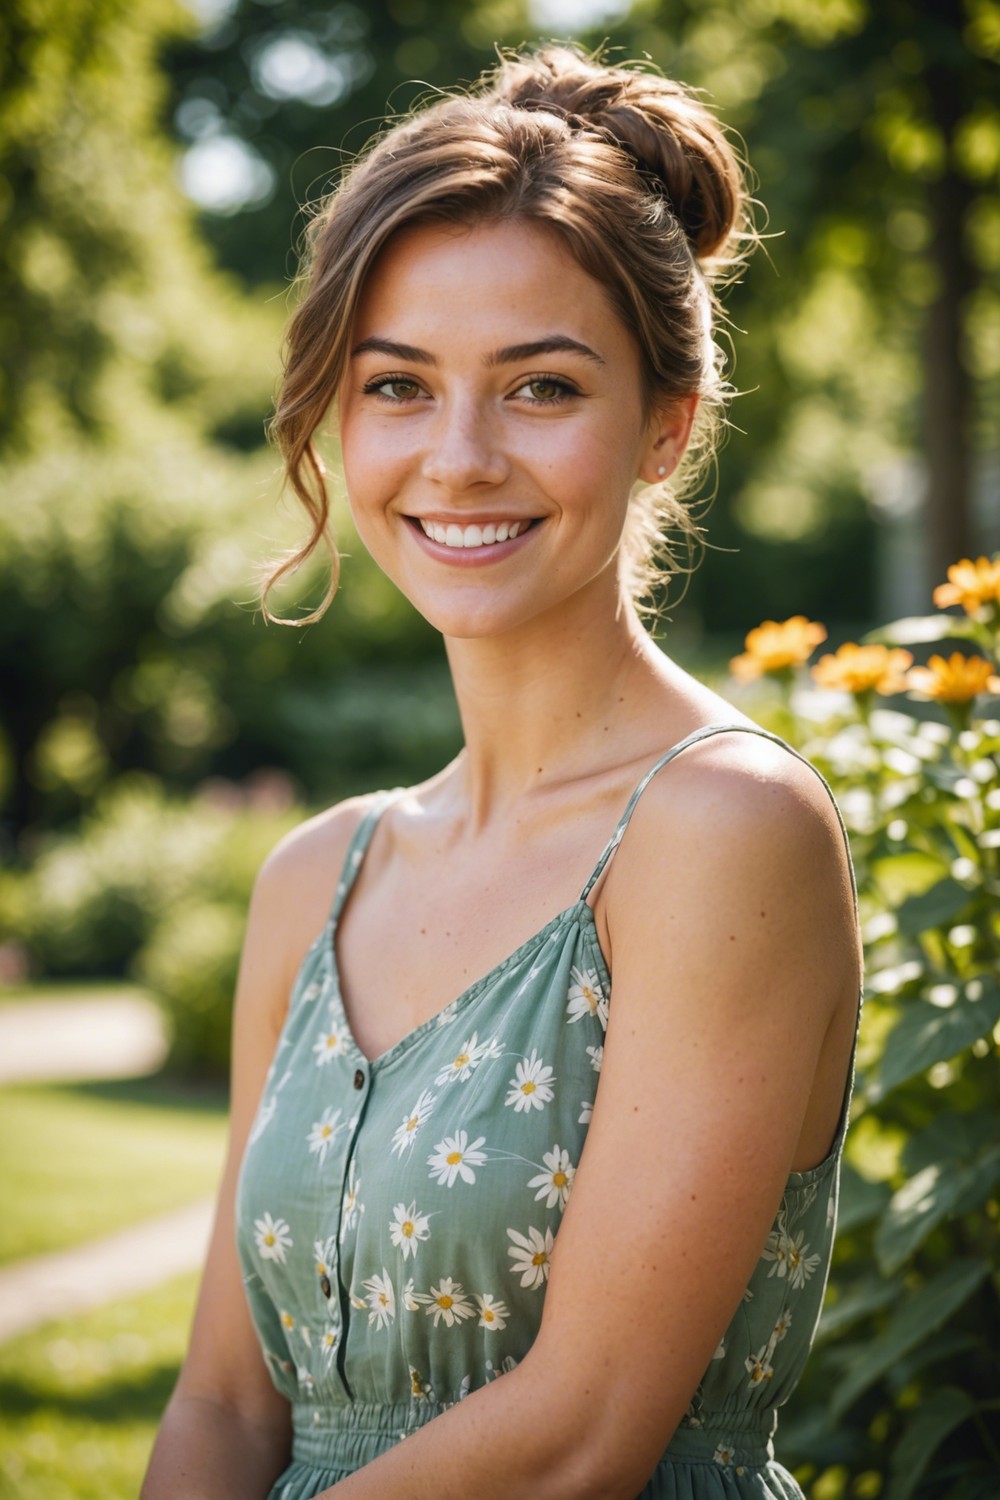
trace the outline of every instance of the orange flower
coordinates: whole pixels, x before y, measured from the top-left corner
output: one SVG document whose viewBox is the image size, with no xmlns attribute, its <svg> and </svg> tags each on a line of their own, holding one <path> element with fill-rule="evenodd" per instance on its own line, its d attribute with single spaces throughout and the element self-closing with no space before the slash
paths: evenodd
<svg viewBox="0 0 1000 1500">
<path fill-rule="evenodd" d="M 907 687 L 906 669 L 912 665 L 912 653 L 900 648 L 891 649 L 879 644 L 864 646 L 848 643 L 841 646 L 835 654 L 825 654 L 811 670 L 812 677 L 821 686 L 861 695 L 875 691 L 885 696 L 902 691 Z"/>
<path fill-rule="evenodd" d="M 941 609 L 954 604 L 960 604 L 971 617 L 985 604 L 1000 604 L 1000 559 L 992 561 L 983 555 L 974 562 L 969 559 L 963 559 L 948 568 L 948 582 L 938 585 L 933 592 L 933 603 Z"/>
<path fill-rule="evenodd" d="M 1000 692 L 1000 680 L 989 661 L 981 656 L 970 656 L 955 652 L 947 659 L 939 655 L 930 656 L 927 668 L 915 667 L 908 673 L 907 685 L 921 694 L 945 705 L 960 705 L 968 703 L 979 694 L 986 691 Z"/>
<path fill-rule="evenodd" d="M 743 681 L 749 681 L 764 675 L 779 674 L 804 663 L 817 645 L 828 637 L 824 625 L 809 621 L 804 615 L 797 615 L 782 622 L 766 621 L 748 633 L 745 640 L 746 652 L 730 660 L 730 666 L 734 676 Z"/>
</svg>

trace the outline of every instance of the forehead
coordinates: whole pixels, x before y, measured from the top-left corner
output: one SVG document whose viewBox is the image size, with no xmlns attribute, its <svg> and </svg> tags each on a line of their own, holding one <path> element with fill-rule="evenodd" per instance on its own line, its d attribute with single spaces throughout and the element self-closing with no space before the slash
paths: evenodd
<svg viewBox="0 0 1000 1500">
<path fill-rule="evenodd" d="M 367 278 L 356 315 L 352 343 L 376 334 L 434 349 L 464 347 L 478 341 L 508 343 L 515 328 L 518 339 L 553 334 L 565 335 L 596 348 L 607 360 L 638 357 L 635 344 L 603 286 L 583 270 L 556 229 L 527 221 L 515 220 L 464 226 L 425 224 L 398 231 L 381 252 Z"/>
</svg>

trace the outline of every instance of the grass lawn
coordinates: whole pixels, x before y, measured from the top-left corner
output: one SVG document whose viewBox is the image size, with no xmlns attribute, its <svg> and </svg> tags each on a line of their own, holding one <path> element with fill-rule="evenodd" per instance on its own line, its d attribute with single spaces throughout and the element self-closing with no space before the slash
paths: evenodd
<svg viewBox="0 0 1000 1500">
<path fill-rule="evenodd" d="M 149 1080 L 71 1085 L 19 1085 L 0 1089 L 0 1183 L 5 1212 L 0 1217 L 0 1264 L 95 1238 L 213 1192 L 220 1173 L 226 1129 L 225 1100 L 220 1092 L 184 1091 L 179 1085 Z"/>
<path fill-rule="evenodd" d="M 0 1497 L 4 1500 L 135 1500 L 155 1433 L 184 1352 L 196 1288 L 194 1275 L 173 1280 L 158 1290 L 19 1337 L 0 1346 Z"/>
</svg>

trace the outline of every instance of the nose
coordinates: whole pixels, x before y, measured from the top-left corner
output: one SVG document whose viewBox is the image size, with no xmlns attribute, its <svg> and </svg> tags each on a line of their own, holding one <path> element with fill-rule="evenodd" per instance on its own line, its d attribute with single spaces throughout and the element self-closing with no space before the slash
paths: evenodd
<svg viewBox="0 0 1000 1500">
<path fill-rule="evenodd" d="M 509 463 L 500 442 L 495 423 L 481 405 L 471 400 L 442 403 L 430 426 L 428 444 L 422 467 L 423 476 L 430 482 L 456 494 L 481 486 L 494 486 L 502 483 L 509 473 Z"/>
</svg>

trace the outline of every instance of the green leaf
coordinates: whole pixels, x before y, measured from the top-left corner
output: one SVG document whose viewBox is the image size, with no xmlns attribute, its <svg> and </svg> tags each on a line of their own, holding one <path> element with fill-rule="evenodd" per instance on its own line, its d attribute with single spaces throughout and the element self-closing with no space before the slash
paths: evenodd
<svg viewBox="0 0 1000 1500">
<path fill-rule="evenodd" d="M 845 1160 L 842 1165 L 837 1221 L 838 1234 L 843 1234 L 875 1219 L 882 1213 L 891 1197 L 891 1189 L 886 1182 L 874 1182 L 864 1177 Z"/>
<path fill-rule="evenodd" d="M 895 908 L 911 895 L 924 892 L 938 879 L 945 875 L 949 867 L 948 863 L 937 856 L 922 850 L 904 848 L 896 852 L 880 855 L 873 863 L 872 872 L 890 905 Z"/>
<path fill-rule="evenodd" d="M 951 1110 L 936 1114 L 929 1124 L 908 1139 L 903 1149 L 901 1158 L 902 1166 L 909 1175 L 914 1175 L 925 1167 L 941 1162 L 968 1163 L 984 1149 L 1000 1141 L 1000 1115 L 993 1109 L 980 1107 L 961 1112 Z"/>
<path fill-rule="evenodd" d="M 905 646 L 939 642 L 944 640 L 976 638 L 977 632 L 975 623 L 964 617 L 944 614 L 936 614 L 931 616 L 907 617 L 877 628 L 863 636 L 863 643 Z"/>
<path fill-rule="evenodd" d="M 890 1462 L 889 1485 L 883 1500 L 910 1500 L 932 1457 L 946 1437 L 976 1411 L 976 1404 L 966 1393 L 953 1386 L 945 1386 L 929 1395 L 915 1411 L 894 1451 Z"/>
<path fill-rule="evenodd" d="M 982 1203 L 1000 1178 L 1000 1142 L 988 1148 L 975 1160 L 961 1167 L 945 1162 L 929 1165 L 901 1187 L 893 1197 L 879 1225 L 875 1239 L 875 1248 L 881 1272 L 890 1277 L 905 1263 L 930 1232 L 946 1218 L 960 1210 L 966 1212 Z"/>
<path fill-rule="evenodd" d="M 906 1356 L 895 1364 L 888 1379 L 895 1396 L 930 1366 L 951 1362 L 951 1369 L 957 1368 L 955 1362 L 982 1353 L 982 1334 L 978 1338 L 971 1333 L 945 1326 L 922 1341 Z M 964 1364 L 960 1362 L 958 1368 L 965 1368 Z"/>
<path fill-rule="evenodd" d="M 951 762 L 946 760 L 926 761 L 922 769 L 924 780 L 941 791 L 954 797 L 956 785 L 963 779 L 964 774 L 962 770 Z M 950 835 L 951 829 L 942 830 Z"/>
<path fill-rule="evenodd" d="M 888 1280 L 871 1273 L 846 1288 L 836 1300 L 824 1306 L 816 1335 L 816 1341 L 820 1342 L 837 1336 L 857 1321 L 888 1306 L 900 1296 L 903 1290 L 902 1283 L 897 1280 Z"/>
<path fill-rule="evenodd" d="M 878 1075 L 868 1087 L 868 1096 L 873 1102 L 883 1098 L 894 1088 L 937 1063 L 951 1058 L 982 1037 L 987 1036 L 1000 1019 L 1000 985 L 991 976 L 978 976 L 967 983 L 951 1005 L 944 1008 L 923 1000 L 906 1002 L 898 1021 L 887 1039 Z"/>
<path fill-rule="evenodd" d="M 991 1265 L 983 1260 L 966 1258 L 954 1261 L 929 1281 L 907 1296 L 892 1314 L 885 1332 L 869 1344 L 851 1361 L 831 1399 L 831 1417 L 838 1421 L 859 1396 L 881 1378 L 924 1339 L 939 1328 L 972 1294 L 989 1274 Z"/>
<path fill-rule="evenodd" d="M 983 1209 L 1000 1180 L 1000 1143 L 996 1143 L 956 1175 L 958 1183 L 954 1198 L 953 1213 L 957 1217 Z"/>
<path fill-rule="evenodd" d="M 950 877 L 936 883 L 930 889 L 906 899 L 897 910 L 896 915 L 899 932 L 909 935 L 918 935 L 929 928 L 950 926 L 969 904 L 975 893 Z"/>
<path fill-rule="evenodd" d="M 982 1473 L 965 1474 L 954 1484 L 949 1487 L 943 1500 L 997 1500 L 997 1489 L 994 1469 L 994 1474 Z"/>
<path fill-rule="evenodd" d="M 928 973 L 927 964 L 915 959 L 877 969 L 870 973 L 866 983 L 866 993 L 871 996 L 878 996 L 884 998 L 902 998 L 917 995 L 924 985 Z"/>
</svg>

